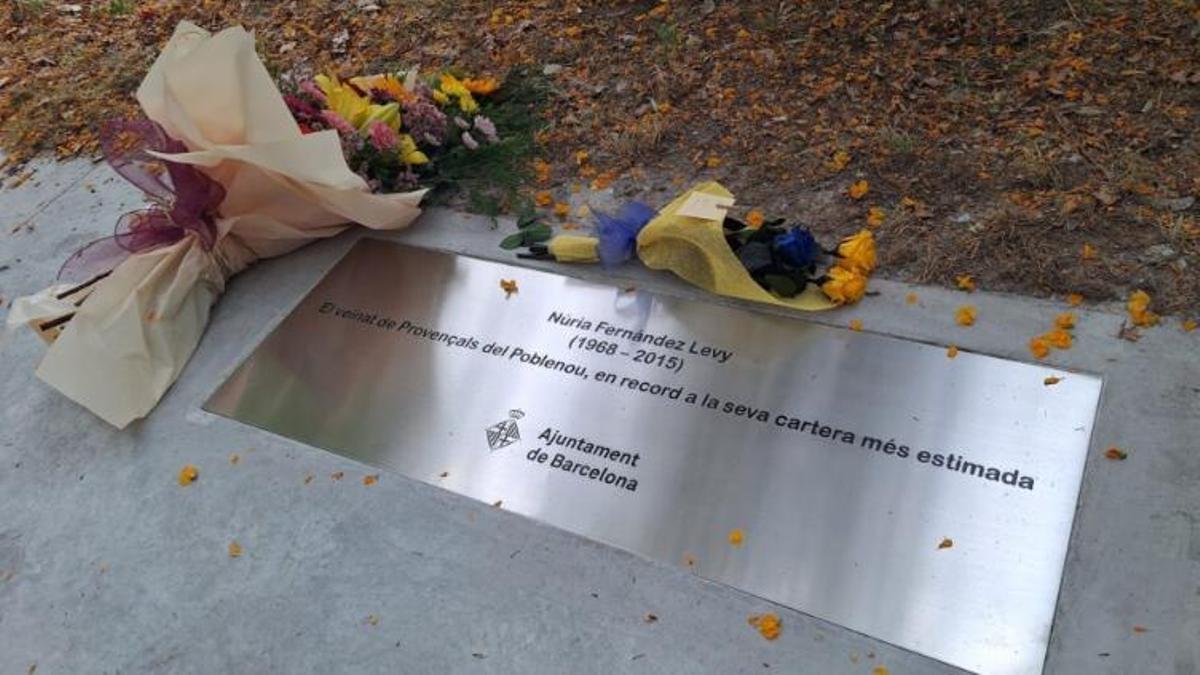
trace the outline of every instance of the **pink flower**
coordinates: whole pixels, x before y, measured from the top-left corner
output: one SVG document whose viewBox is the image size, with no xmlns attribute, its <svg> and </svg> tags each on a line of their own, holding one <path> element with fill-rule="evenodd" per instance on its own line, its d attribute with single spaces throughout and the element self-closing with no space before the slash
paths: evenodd
<svg viewBox="0 0 1200 675">
<path fill-rule="evenodd" d="M 475 150 L 479 148 L 479 143 L 471 136 L 469 132 L 463 132 L 462 137 L 462 141 L 465 146 L 471 150 Z"/>
<path fill-rule="evenodd" d="M 323 105 L 327 104 L 327 99 L 323 92 L 318 88 L 314 82 L 306 80 L 300 83 L 299 86 L 300 90 L 312 97 Z"/>
<path fill-rule="evenodd" d="M 376 121 L 371 124 L 369 128 L 369 135 L 372 145 L 378 150 L 383 152 L 394 150 L 399 143 L 399 139 L 396 133 L 387 123 L 380 121 Z"/>
<path fill-rule="evenodd" d="M 467 122 L 467 121 L 460 117 L 456 116 L 454 119 L 455 124 L 460 128 L 464 130 L 468 130 L 471 128 L 471 124 Z"/>
<path fill-rule="evenodd" d="M 342 116 L 335 112 L 330 110 L 323 110 L 321 113 L 322 119 L 332 128 L 336 130 L 341 134 L 348 135 L 352 135 L 356 133 L 355 128 L 346 120 Z"/>
</svg>

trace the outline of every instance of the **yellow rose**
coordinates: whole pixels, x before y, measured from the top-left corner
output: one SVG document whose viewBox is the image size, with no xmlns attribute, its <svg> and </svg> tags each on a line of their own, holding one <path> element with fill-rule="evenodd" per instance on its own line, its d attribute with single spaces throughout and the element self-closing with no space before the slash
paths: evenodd
<svg viewBox="0 0 1200 675">
<path fill-rule="evenodd" d="M 821 289 L 829 299 L 838 304 L 849 304 L 859 301 L 864 295 L 867 288 L 867 278 L 857 270 L 836 266 L 827 271 L 827 280 L 822 284 Z"/>
<path fill-rule="evenodd" d="M 840 265 L 868 275 L 876 266 L 876 250 L 872 232 L 864 228 L 856 234 L 843 240 L 838 246 L 837 254 L 841 259 Z"/>
</svg>

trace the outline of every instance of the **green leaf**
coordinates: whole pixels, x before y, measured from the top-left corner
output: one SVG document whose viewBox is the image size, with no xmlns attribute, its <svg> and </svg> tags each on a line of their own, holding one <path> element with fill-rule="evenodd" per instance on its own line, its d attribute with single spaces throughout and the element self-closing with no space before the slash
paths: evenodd
<svg viewBox="0 0 1200 675">
<path fill-rule="evenodd" d="M 530 245 L 542 242 L 551 238 L 553 234 L 553 230 L 548 226 L 542 223 L 538 223 L 522 230 L 526 244 Z"/>
<path fill-rule="evenodd" d="M 772 274 L 768 274 L 763 277 L 765 282 L 771 291 L 784 298 L 790 298 L 795 296 L 799 290 L 797 283 L 792 279 L 786 276 Z"/>
<path fill-rule="evenodd" d="M 500 242 L 500 247 L 505 250 L 513 250 L 519 248 L 525 244 L 525 232 L 518 232 L 507 236 Z"/>
</svg>

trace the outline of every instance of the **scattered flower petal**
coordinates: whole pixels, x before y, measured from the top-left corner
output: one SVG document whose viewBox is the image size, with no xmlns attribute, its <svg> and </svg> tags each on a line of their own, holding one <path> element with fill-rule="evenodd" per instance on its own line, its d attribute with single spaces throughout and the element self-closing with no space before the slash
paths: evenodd
<svg viewBox="0 0 1200 675">
<path fill-rule="evenodd" d="M 1106 459 L 1113 461 L 1122 461 L 1128 458 L 1128 454 L 1119 448 L 1115 447 L 1111 447 L 1105 451 L 1104 455 Z"/>
<path fill-rule="evenodd" d="M 1137 290 L 1129 298 L 1127 304 L 1128 311 L 1131 322 L 1136 326 L 1146 327 L 1156 325 L 1159 320 L 1158 315 L 1148 309 L 1151 303 L 1151 297 L 1145 291 Z"/>
<path fill-rule="evenodd" d="M 362 480 L 363 485 L 368 486 L 372 485 L 378 482 L 379 474 L 365 475 Z"/>
<path fill-rule="evenodd" d="M 1083 303 L 1084 299 L 1082 295 L 1077 293 L 1072 293 L 1067 296 L 1067 301 L 1070 306 L 1079 306 Z"/>
<path fill-rule="evenodd" d="M 198 470 L 196 466 L 189 464 L 187 464 L 179 471 L 178 480 L 179 485 L 186 486 L 198 479 Z"/>
<path fill-rule="evenodd" d="M 947 349 L 946 354 L 948 358 L 952 359 L 956 358 L 959 353 L 959 348 L 955 345 L 951 344 Z"/>
<path fill-rule="evenodd" d="M 563 202 L 559 202 L 554 205 L 554 214 L 561 219 L 564 219 L 570 215 L 570 208 L 569 204 Z"/>
<path fill-rule="evenodd" d="M 859 180 L 851 185 L 848 190 L 848 195 L 853 199 L 858 200 L 865 196 L 869 190 L 869 183 L 865 180 Z"/>
<path fill-rule="evenodd" d="M 366 623 L 372 626 L 378 625 L 379 621 L 379 617 L 373 614 L 369 614 L 366 618 Z"/>
<path fill-rule="evenodd" d="M 1086 261 L 1089 260 L 1094 260 L 1098 255 L 1097 249 L 1088 243 L 1083 243 L 1081 250 L 1081 258 Z"/>
<path fill-rule="evenodd" d="M 886 212 L 881 208 L 877 206 L 873 206 L 868 209 L 867 220 L 868 227 L 879 227 L 886 221 Z"/>
<path fill-rule="evenodd" d="M 966 327 L 972 326 L 975 322 L 977 317 L 977 311 L 975 307 L 971 305 L 966 305 L 961 307 L 956 311 L 955 320 L 958 325 Z"/>
<path fill-rule="evenodd" d="M 547 190 L 537 191 L 534 197 L 536 205 L 540 207 L 545 207 L 550 205 L 554 201 L 552 193 Z"/>
<path fill-rule="evenodd" d="M 1044 379 L 1044 386 L 1050 386 L 1055 385 L 1062 381 L 1062 377 L 1053 376 L 1049 376 Z"/>
<path fill-rule="evenodd" d="M 1030 351 L 1035 358 L 1040 359 L 1046 358 L 1050 352 L 1050 345 L 1043 337 L 1035 337 L 1030 339 L 1028 346 Z"/>
<path fill-rule="evenodd" d="M 1149 628 L 1139 625 L 1134 625 L 1132 628 L 1133 633 L 1142 634 L 1147 632 Z"/>
<path fill-rule="evenodd" d="M 768 640 L 775 640 L 780 636 L 782 622 L 779 617 L 773 613 L 767 613 L 760 615 L 754 615 L 748 618 L 748 623 L 756 628 L 763 637 Z"/>
<path fill-rule="evenodd" d="M 239 558 L 242 554 L 242 548 L 239 543 L 235 541 L 231 541 L 228 545 L 227 549 L 229 557 L 234 558 Z"/>
<path fill-rule="evenodd" d="M 1076 319 L 1074 314 L 1070 312 L 1065 312 L 1057 315 L 1055 319 L 1055 324 L 1056 328 L 1064 330 L 1069 330 L 1074 328 L 1076 323 Z"/>
<path fill-rule="evenodd" d="M 510 279 L 500 279 L 500 288 L 504 291 L 506 300 L 514 294 L 518 293 L 518 286 L 516 280 Z"/>
<path fill-rule="evenodd" d="M 976 283 L 971 275 L 967 274 L 968 275 L 960 275 L 956 277 L 956 284 L 958 288 L 967 292 L 974 292 L 976 289 Z"/>
<path fill-rule="evenodd" d="M 1073 343 L 1072 335 L 1068 331 L 1060 329 L 1056 329 L 1045 334 L 1043 337 L 1049 345 L 1055 348 L 1062 349 L 1069 349 Z"/>
<path fill-rule="evenodd" d="M 740 529 L 732 529 L 728 535 L 728 540 L 731 546 L 740 547 L 744 541 L 744 532 Z"/>
<path fill-rule="evenodd" d="M 951 538 L 943 538 L 940 542 L 937 547 L 940 550 L 952 548 L 955 544 Z"/>
<path fill-rule="evenodd" d="M 764 224 L 764 215 L 760 209 L 752 209 L 747 215 L 746 220 L 746 224 L 749 228 L 757 230 Z"/>
<path fill-rule="evenodd" d="M 1187 319 L 1182 322 L 1181 327 L 1184 332 L 1191 332 L 1197 329 L 1198 326 L 1200 326 L 1196 320 L 1192 319 Z"/>
<path fill-rule="evenodd" d="M 861 319 L 855 318 L 857 319 L 852 319 L 849 323 L 849 328 L 854 331 L 859 332 L 863 329 L 863 323 Z"/>
<path fill-rule="evenodd" d="M 582 167 L 588 162 L 590 155 L 587 150 L 577 150 L 574 155 L 575 160 L 578 166 Z"/>
<path fill-rule="evenodd" d="M 906 295 L 905 300 L 907 305 L 913 305 L 917 303 L 919 299 L 918 293 L 911 292 Z"/>
</svg>

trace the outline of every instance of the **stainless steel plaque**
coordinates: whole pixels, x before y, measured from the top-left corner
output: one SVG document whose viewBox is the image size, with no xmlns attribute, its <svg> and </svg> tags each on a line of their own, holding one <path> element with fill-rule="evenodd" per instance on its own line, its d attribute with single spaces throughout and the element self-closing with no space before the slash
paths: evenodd
<svg viewBox="0 0 1200 675">
<path fill-rule="evenodd" d="M 659 560 L 691 567 L 696 573 L 967 669 L 988 673 L 1037 673 L 1043 662 L 1100 385 L 1099 378 L 963 352 L 951 360 L 942 348 L 697 302 L 647 296 L 521 268 L 364 239 L 329 273 L 206 404 L 210 410 Z M 519 290 L 506 300 L 500 279 L 514 279 Z M 1064 378 L 1052 387 L 1043 383 L 1051 374 Z"/>
</svg>

